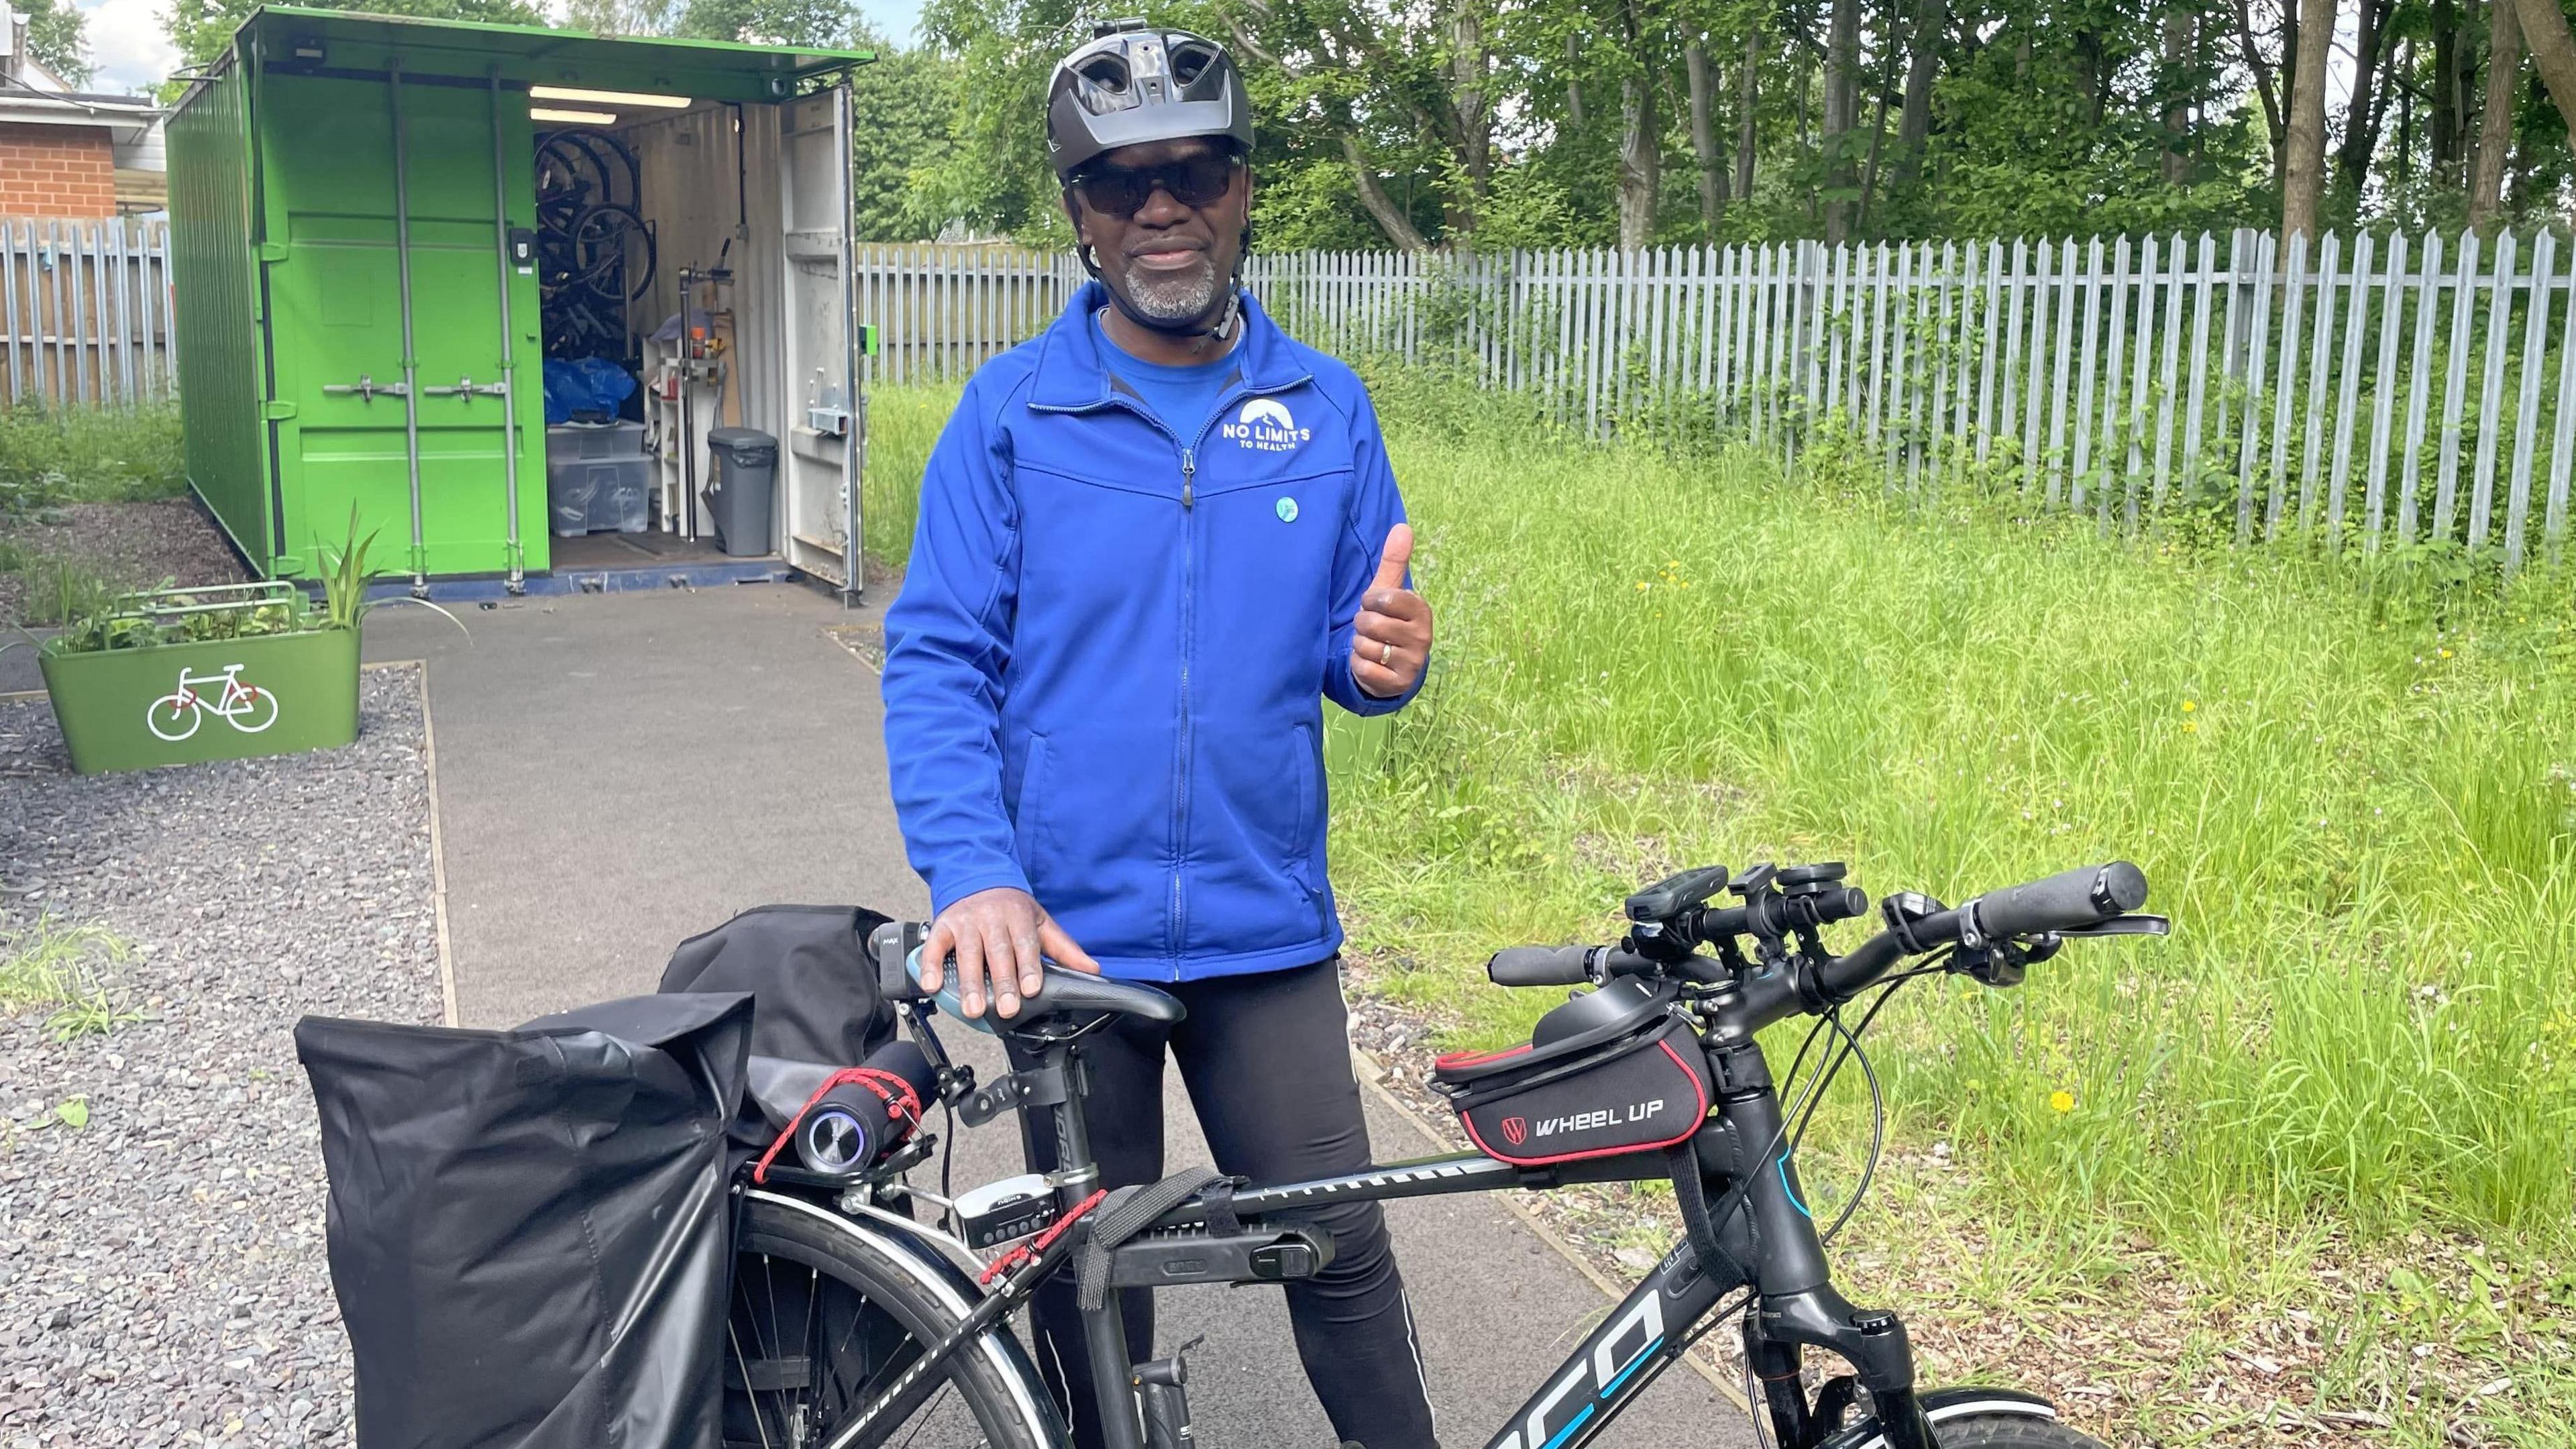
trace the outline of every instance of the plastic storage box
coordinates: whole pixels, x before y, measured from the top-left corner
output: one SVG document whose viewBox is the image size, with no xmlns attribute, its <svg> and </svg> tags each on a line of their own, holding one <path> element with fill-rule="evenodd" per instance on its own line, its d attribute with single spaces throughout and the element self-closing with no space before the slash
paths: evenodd
<svg viewBox="0 0 2576 1449">
<path fill-rule="evenodd" d="M 547 463 L 550 530 L 557 536 L 575 536 L 597 531 L 644 532 L 650 526 L 651 461 L 643 452 L 643 424 L 623 421 L 604 424 L 566 424 L 547 427 Z"/>
</svg>

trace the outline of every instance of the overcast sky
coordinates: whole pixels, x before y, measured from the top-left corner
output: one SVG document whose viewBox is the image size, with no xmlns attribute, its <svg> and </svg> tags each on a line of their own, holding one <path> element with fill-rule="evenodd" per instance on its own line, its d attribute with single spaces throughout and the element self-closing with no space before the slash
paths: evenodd
<svg viewBox="0 0 2576 1449">
<path fill-rule="evenodd" d="M 154 86 L 177 64 L 178 55 L 165 36 L 160 15 L 164 0 L 76 0 L 87 18 L 87 50 L 98 72 L 91 85 L 104 92 L 122 92 Z M 912 42 L 921 0 L 860 0 L 860 9 L 878 28 L 902 43 Z"/>
</svg>

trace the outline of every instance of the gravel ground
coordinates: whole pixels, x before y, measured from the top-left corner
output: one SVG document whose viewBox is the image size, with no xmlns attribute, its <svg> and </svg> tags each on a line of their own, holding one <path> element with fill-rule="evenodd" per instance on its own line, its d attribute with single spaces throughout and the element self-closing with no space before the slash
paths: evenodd
<svg viewBox="0 0 2576 1449">
<path fill-rule="evenodd" d="M 46 514 L 60 521 L 12 525 L 2 537 L 44 557 L 76 559 L 117 585 L 133 588 L 154 587 L 166 578 L 180 585 L 206 585 L 244 581 L 245 577 L 227 542 L 192 502 L 183 499 L 145 502 L 69 504 Z M 20 614 L 25 584 L 19 575 L 0 573 L 0 619 Z"/>
<path fill-rule="evenodd" d="M 324 1258 L 325 1193 L 314 1112 L 289 1031 L 307 1012 L 431 1024 L 440 1016 L 422 711 L 416 675 L 407 668 L 365 674 L 360 742 L 336 751 L 82 779 L 71 775 L 44 701 L 0 702 L 0 917 L 19 922 L 39 913 L 105 925 L 135 947 L 117 982 L 143 1021 L 61 1045 L 48 1039 L 39 1014 L 0 1022 L 0 1449 L 349 1444 L 350 1369 Z M 85 1129 L 63 1126 L 53 1108 L 79 1096 L 90 1106 Z"/>
</svg>

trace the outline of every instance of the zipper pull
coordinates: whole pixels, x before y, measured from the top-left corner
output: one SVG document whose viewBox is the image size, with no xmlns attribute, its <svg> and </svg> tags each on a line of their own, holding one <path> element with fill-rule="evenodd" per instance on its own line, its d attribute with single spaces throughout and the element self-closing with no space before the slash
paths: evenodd
<svg viewBox="0 0 2576 1449">
<path fill-rule="evenodd" d="M 1183 483 L 1181 494 L 1181 505 L 1186 511 L 1192 507 L 1194 494 L 1193 490 L 1195 466 L 1193 449 L 1183 448 L 1181 456 Z"/>
</svg>

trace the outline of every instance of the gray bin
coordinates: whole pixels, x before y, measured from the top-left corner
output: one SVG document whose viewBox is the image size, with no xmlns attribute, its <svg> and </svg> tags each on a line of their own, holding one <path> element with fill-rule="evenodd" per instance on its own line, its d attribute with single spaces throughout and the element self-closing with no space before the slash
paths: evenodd
<svg viewBox="0 0 2576 1449">
<path fill-rule="evenodd" d="M 709 444 L 716 464 L 703 496 L 723 551 L 730 556 L 759 556 L 771 552 L 772 519 L 779 443 L 774 436 L 754 429 L 722 427 L 709 430 Z"/>
</svg>

